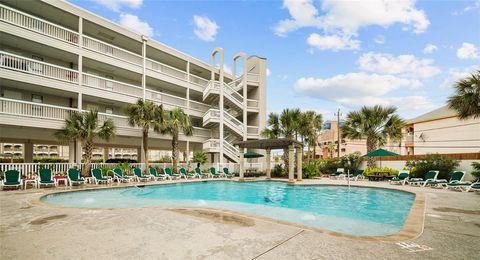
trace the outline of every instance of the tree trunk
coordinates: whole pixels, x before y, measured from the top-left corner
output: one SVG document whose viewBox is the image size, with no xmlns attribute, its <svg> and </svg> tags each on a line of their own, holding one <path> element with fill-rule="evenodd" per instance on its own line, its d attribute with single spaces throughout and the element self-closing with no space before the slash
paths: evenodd
<svg viewBox="0 0 480 260">
<path fill-rule="evenodd" d="M 368 153 L 375 150 L 377 148 L 377 144 L 375 140 L 373 138 L 367 137 L 367 153 Z M 367 167 L 371 168 L 376 166 L 375 159 L 374 157 L 368 157 L 367 162 Z"/>
<path fill-rule="evenodd" d="M 316 159 L 316 148 L 317 144 L 316 141 L 313 147 L 312 156 L 313 161 L 317 160 Z"/>
<path fill-rule="evenodd" d="M 173 134 L 172 139 L 172 164 L 173 172 L 176 173 L 177 173 L 178 168 L 177 170 L 178 152 L 178 134 Z"/>
<path fill-rule="evenodd" d="M 91 140 L 87 140 L 84 144 L 85 145 L 84 162 L 84 167 L 83 167 L 81 175 L 84 177 L 88 177 L 90 176 L 91 164 L 91 160 L 93 148 L 93 143 Z"/>
<path fill-rule="evenodd" d="M 147 173 L 149 169 L 148 156 L 148 129 L 143 129 L 142 137 L 143 145 L 143 160 L 145 164 L 145 170 Z"/>
</svg>

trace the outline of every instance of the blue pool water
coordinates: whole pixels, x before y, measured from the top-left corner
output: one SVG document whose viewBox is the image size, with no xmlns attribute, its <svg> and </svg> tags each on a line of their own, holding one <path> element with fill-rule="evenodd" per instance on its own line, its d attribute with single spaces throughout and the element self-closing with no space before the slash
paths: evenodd
<svg viewBox="0 0 480 260">
<path fill-rule="evenodd" d="M 63 193 L 48 195 L 42 198 L 43 202 L 54 205 L 61 206 L 87 208 L 114 208 L 159 206 L 164 207 L 180 206 L 220 208 L 296 223 L 352 235 L 367 236 L 389 235 L 397 232 L 401 229 L 413 203 L 415 195 L 410 193 L 392 190 L 372 188 L 336 186 L 292 186 L 282 182 L 247 182 L 243 183 L 228 181 L 211 181 L 208 182 L 185 183 L 147 186 L 139 188 L 135 187 L 106 189 Z"/>
</svg>

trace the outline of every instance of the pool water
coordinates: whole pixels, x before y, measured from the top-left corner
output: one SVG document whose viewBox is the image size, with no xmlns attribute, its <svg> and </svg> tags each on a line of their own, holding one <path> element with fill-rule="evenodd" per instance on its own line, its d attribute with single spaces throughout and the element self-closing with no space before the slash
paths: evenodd
<svg viewBox="0 0 480 260">
<path fill-rule="evenodd" d="M 402 227 L 415 198 L 415 194 L 394 190 L 360 187 L 332 186 L 320 185 L 310 186 L 288 185 L 284 182 L 244 182 L 222 181 L 207 181 L 205 182 L 186 183 L 105 189 L 63 193 L 48 195 L 41 199 L 44 203 L 60 206 L 87 208 L 115 208 L 159 206 L 163 207 L 197 207 L 220 208 L 271 218 L 357 236 L 379 236 L 392 234 L 398 232 Z"/>
</svg>

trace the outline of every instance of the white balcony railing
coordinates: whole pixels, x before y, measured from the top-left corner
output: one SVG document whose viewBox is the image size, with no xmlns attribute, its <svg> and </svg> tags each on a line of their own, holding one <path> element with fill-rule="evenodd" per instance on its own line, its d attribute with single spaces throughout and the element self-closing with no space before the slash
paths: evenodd
<svg viewBox="0 0 480 260">
<path fill-rule="evenodd" d="M 209 129 L 198 127 L 194 127 L 194 131 L 193 135 L 196 136 L 210 138 L 211 136 L 211 130 Z"/>
<path fill-rule="evenodd" d="M 239 149 L 238 149 L 226 141 L 224 139 L 223 143 L 224 153 L 227 154 L 228 157 L 235 162 L 239 162 Z"/>
<path fill-rule="evenodd" d="M 30 15 L 25 13 L 0 4 L 0 20 L 35 32 L 67 42 L 73 44 L 78 45 L 79 41 L 79 34 L 76 32 L 58 25 L 49 22 Z"/>
<path fill-rule="evenodd" d="M 165 105 L 167 109 L 170 109 L 174 107 L 180 107 L 186 110 L 187 106 L 187 99 L 168 94 L 149 89 L 147 87 L 146 92 L 146 98 L 162 104 L 163 105 Z"/>
<path fill-rule="evenodd" d="M 259 108 L 259 104 L 258 100 L 251 99 L 247 99 L 247 108 L 252 109 L 257 109 Z"/>
<path fill-rule="evenodd" d="M 51 64 L 35 60 L 12 54 L 6 52 L 0 51 L 0 67 L 12 70 L 21 71 L 30 74 L 38 75 L 49 78 L 76 83 L 78 82 L 78 72 L 74 70 Z"/>
<path fill-rule="evenodd" d="M 0 97 L 0 114 L 6 114 L 20 116 L 58 120 L 63 120 L 71 115 L 77 109 L 44 104 L 40 104 L 32 102 L 8 99 Z"/>
<path fill-rule="evenodd" d="M 82 45 L 84 48 L 92 50 L 103 54 L 109 56 L 138 65 L 142 65 L 143 61 L 143 57 L 137 54 L 115 46 L 101 41 L 84 35 L 82 37 L 83 41 Z"/>
<path fill-rule="evenodd" d="M 204 103 L 199 102 L 195 101 L 189 100 L 189 105 L 191 110 L 194 110 L 199 112 L 204 113 L 210 109 L 211 107 L 211 106 Z"/>
<path fill-rule="evenodd" d="M 203 78 L 193 75 L 188 75 L 190 76 L 189 81 L 191 83 L 199 85 L 203 87 L 206 87 L 208 84 L 209 82 L 210 81 Z"/>
<path fill-rule="evenodd" d="M 252 82 L 256 82 L 257 84 L 260 80 L 260 75 L 256 73 L 247 73 L 247 81 Z"/>
<path fill-rule="evenodd" d="M 90 87 L 101 89 L 128 95 L 136 97 L 143 97 L 143 88 L 130 84 L 101 77 L 85 73 L 83 73 L 83 85 Z"/>
<path fill-rule="evenodd" d="M 244 131 L 243 127 L 243 123 L 228 113 L 228 112 L 224 111 L 224 122 L 226 126 L 241 136 L 243 136 Z M 206 125 L 210 123 L 220 123 L 220 111 L 217 109 L 210 109 L 204 114 L 203 119 L 203 124 Z"/>
<path fill-rule="evenodd" d="M 259 135 L 259 127 L 255 126 L 247 126 L 247 135 L 250 137 L 258 137 Z"/>
<path fill-rule="evenodd" d="M 187 80 L 187 74 L 186 72 L 168 65 L 155 61 L 151 59 L 147 59 L 146 61 L 146 65 L 147 69 L 153 70 L 170 76 L 184 80 Z"/>
</svg>

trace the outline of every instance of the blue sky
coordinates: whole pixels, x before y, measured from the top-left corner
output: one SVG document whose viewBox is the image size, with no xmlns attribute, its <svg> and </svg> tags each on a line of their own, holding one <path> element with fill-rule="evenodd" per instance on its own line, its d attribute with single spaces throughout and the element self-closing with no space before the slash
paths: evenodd
<svg viewBox="0 0 480 260">
<path fill-rule="evenodd" d="M 480 0 L 458 1 L 393 1 L 371 0 L 362 1 L 306 0 L 262 1 L 164 1 L 142 0 L 69 0 L 73 3 L 180 50 L 207 62 L 211 51 L 215 47 L 224 47 L 227 66 L 231 68 L 231 56 L 240 50 L 250 55 L 255 54 L 267 58 L 269 71 L 268 82 L 268 112 L 278 112 L 287 107 L 299 107 L 305 110 L 311 109 L 322 113 L 325 119 L 331 119 L 336 108 L 341 108 L 344 114 L 365 105 L 383 104 L 397 106 L 401 115 L 407 119 L 429 111 L 445 104 L 447 98 L 452 92 L 451 84 L 456 80 L 480 68 Z"/>
</svg>

